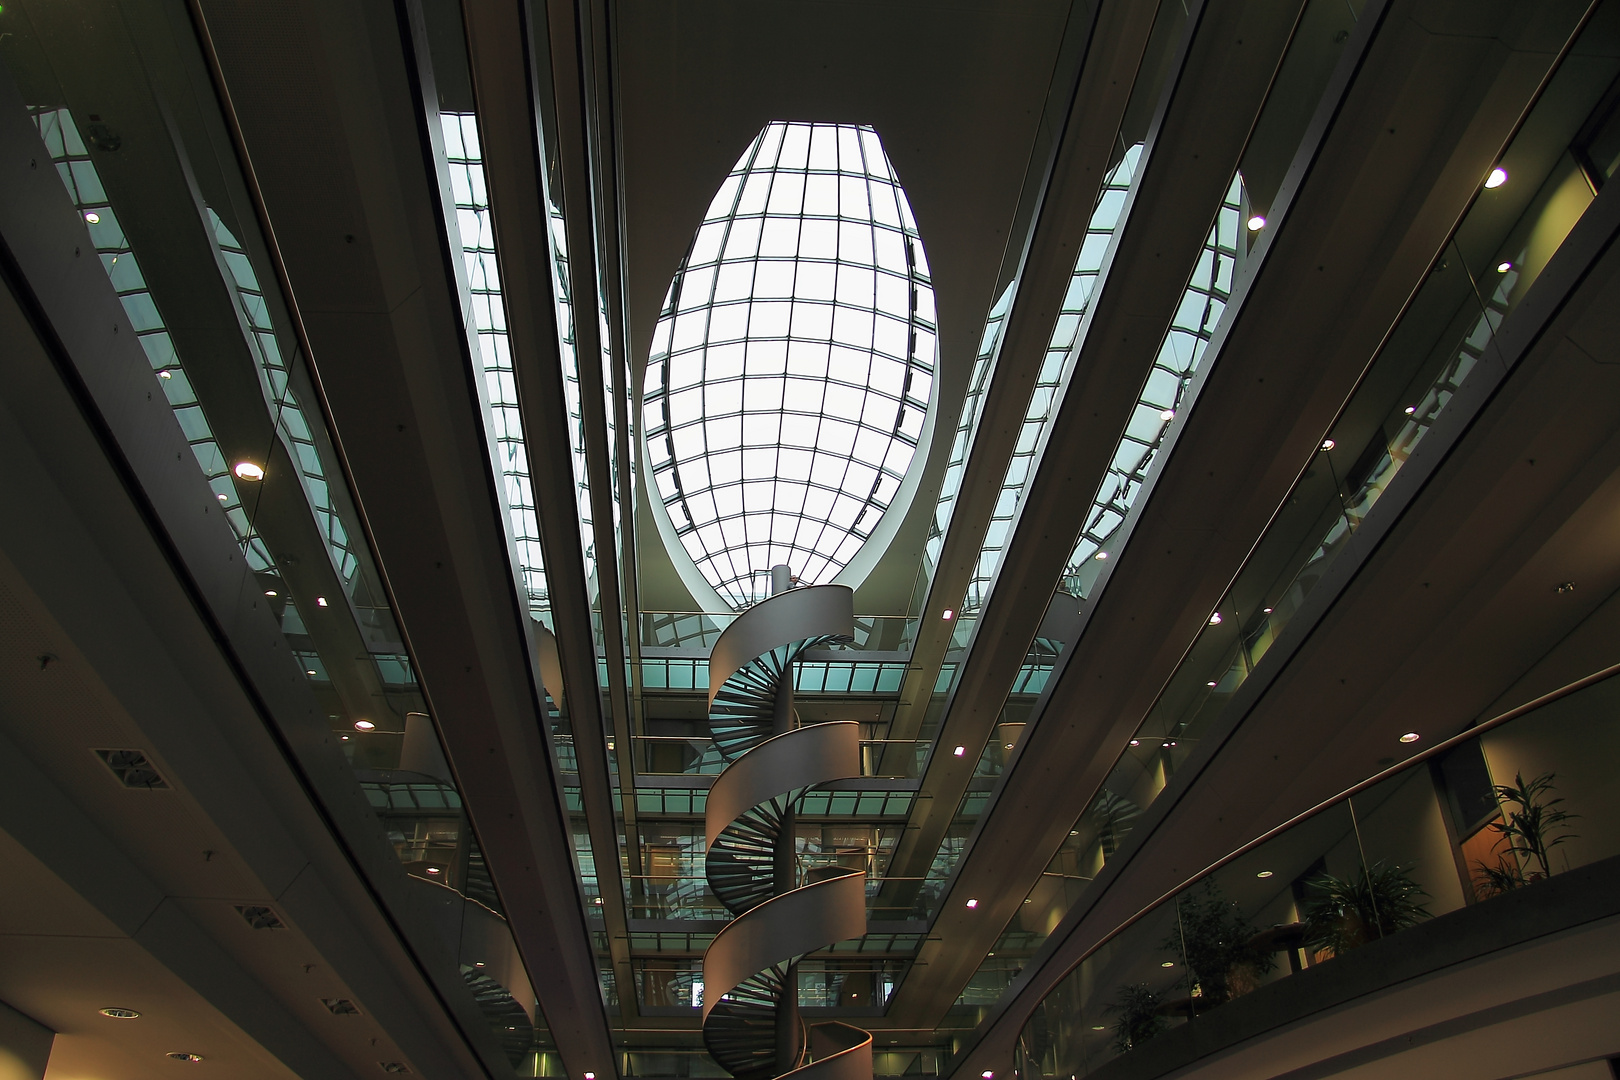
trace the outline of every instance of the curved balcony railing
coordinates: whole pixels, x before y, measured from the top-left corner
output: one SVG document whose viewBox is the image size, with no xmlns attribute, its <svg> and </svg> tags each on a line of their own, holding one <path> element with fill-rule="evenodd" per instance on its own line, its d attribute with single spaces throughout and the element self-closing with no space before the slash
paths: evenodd
<svg viewBox="0 0 1620 1080">
<path fill-rule="evenodd" d="M 1620 664 L 1616 664 L 1427 749 L 1272 830 L 1210 866 L 1139 912 L 1086 955 L 1045 997 L 1022 1029 L 1017 1051 L 1020 1077 L 1076 1078 L 1241 996 L 1435 917 L 1526 888 L 1557 874 L 1620 853 L 1613 780 L 1620 757 Z"/>
</svg>

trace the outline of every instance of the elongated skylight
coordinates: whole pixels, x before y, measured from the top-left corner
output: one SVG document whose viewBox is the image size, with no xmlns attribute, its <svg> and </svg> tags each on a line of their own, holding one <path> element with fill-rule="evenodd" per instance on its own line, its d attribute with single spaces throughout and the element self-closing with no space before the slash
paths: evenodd
<svg viewBox="0 0 1620 1080">
<path fill-rule="evenodd" d="M 773 122 L 752 143 L 719 189 L 669 290 L 654 336 L 644 387 L 643 419 L 650 470 L 677 536 L 705 579 L 734 607 L 755 599 L 754 575 L 784 562 L 806 583 L 830 581 L 849 563 L 894 500 L 918 447 L 931 399 L 936 352 L 936 323 L 928 267 L 909 205 L 875 130 L 866 126 Z"/>
<path fill-rule="evenodd" d="M 1115 534 L 1137 500 L 1150 470 L 1178 413 L 1191 404 L 1186 395 L 1229 299 L 1243 245 L 1240 235 L 1244 189 L 1241 174 L 1235 174 L 1128 422 L 1118 444 L 1108 472 L 1087 513 L 1085 525 L 1067 566 L 1061 590 L 1084 599 L 1114 544 Z"/>
</svg>

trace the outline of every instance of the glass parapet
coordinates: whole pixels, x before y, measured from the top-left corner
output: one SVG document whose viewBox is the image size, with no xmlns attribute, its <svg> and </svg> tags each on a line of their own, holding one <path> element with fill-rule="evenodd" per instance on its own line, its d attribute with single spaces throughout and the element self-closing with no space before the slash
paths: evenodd
<svg viewBox="0 0 1620 1080">
<path fill-rule="evenodd" d="M 1611 779 L 1620 760 L 1620 733 L 1612 721 L 1620 702 L 1620 664 L 1434 747 L 1306 813 L 1213 865 L 1129 921 L 1094 949 L 1044 998 L 1022 1030 L 1017 1050 L 1020 1077 L 1077 1077 L 1231 1001 L 1356 949 L 1471 905 L 1527 890 L 1560 873 L 1620 854 L 1620 809 Z"/>
<path fill-rule="evenodd" d="M 31 2 L 7 6 L 2 57 L 24 93 L 44 150 L 82 218 L 108 279 L 145 351 L 155 391 L 163 393 L 230 525 L 237 545 L 303 676 L 312 707 L 296 716 L 273 716 L 282 726 L 313 722 L 340 747 L 376 818 L 343 839 L 360 852 L 386 841 L 402 880 L 377 891 L 382 898 L 408 896 L 408 945 L 422 955 L 453 955 L 472 1001 L 509 1060 L 550 1050 L 549 1034 L 437 735 L 339 463 L 310 370 L 218 112 L 209 112 L 189 73 L 207 68 L 185 21 L 108 21 L 87 37 L 72 7 Z M 120 128 L 79 105 L 111 94 L 120 100 Z M 150 141 L 136 155 L 119 150 L 134 131 Z M 187 57 L 185 64 L 146 64 L 146 56 Z M 307 731 L 289 741 L 317 745 Z"/>
</svg>

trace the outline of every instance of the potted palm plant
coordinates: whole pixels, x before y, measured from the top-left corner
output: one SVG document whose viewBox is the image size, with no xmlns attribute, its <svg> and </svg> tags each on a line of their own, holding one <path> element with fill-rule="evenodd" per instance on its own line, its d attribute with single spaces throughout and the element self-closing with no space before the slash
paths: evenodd
<svg viewBox="0 0 1620 1080">
<path fill-rule="evenodd" d="M 1161 1013 L 1161 999 L 1147 984 L 1130 984 L 1119 987 L 1114 1002 L 1106 1008 L 1117 1016 L 1114 1025 L 1114 1049 L 1121 1054 L 1153 1038 L 1164 1030 L 1167 1022 Z"/>
<path fill-rule="evenodd" d="M 1325 874 L 1306 882 L 1305 928 L 1304 942 L 1319 962 L 1411 926 L 1431 916 L 1421 901 L 1428 894 L 1411 878 L 1409 867 L 1386 865 L 1381 860 L 1349 879 Z"/>
<path fill-rule="evenodd" d="M 1580 816 L 1559 808 L 1563 797 L 1554 797 L 1556 773 L 1547 773 L 1527 781 L 1517 772 L 1512 785 L 1496 785 L 1493 789 L 1502 808 L 1502 817 L 1486 827 L 1499 834 L 1496 846 L 1499 861 L 1493 866 L 1482 861 L 1475 863 L 1475 889 L 1480 898 L 1487 898 L 1552 875 L 1551 853 L 1554 848 L 1579 835 L 1570 831 L 1569 823 Z"/>
</svg>

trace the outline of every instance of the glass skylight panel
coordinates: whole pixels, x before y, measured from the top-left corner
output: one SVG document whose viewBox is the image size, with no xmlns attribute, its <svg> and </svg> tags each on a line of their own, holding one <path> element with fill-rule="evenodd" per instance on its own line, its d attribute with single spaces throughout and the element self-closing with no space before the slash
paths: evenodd
<svg viewBox="0 0 1620 1080">
<path fill-rule="evenodd" d="M 1174 419 L 1186 402 L 1185 396 L 1230 296 L 1238 259 L 1244 190 L 1240 173 L 1233 178 L 1130 419 L 1118 444 L 1108 473 L 1087 514 L 1084 530 L 1068 562 L 1061 589 L 1083 599 L 1097 576 L 1099 560 L 1135 502 Z"/>
<path fill-rule="evenodd" d="M 773 122 L 755 139 L 719 189 L 670 288 L 655 334 L 645 380 L 643 420 L 652 475 L 678 537 L 706 580 L 734 607 L 754 600 L 754 575 L 784 562 L 806 583 L 830 581 L 851 559 L 893 501 L 914 456 L 932 396 L 936 349 L 934 299 L 924 253 L 908 202 L 874 129 L 866 126 Z"/>
<path fill-rule="evenodd" d="M 342 521 L 332 501 L 331 490 L 313 431 L 290 384 L 290 372 L 279 347 L 264 294 L 247 253 L 215 211 L 211 207 L 206 212 L 228 274 L 227 281 L 236 295 L 244 336 L 256 360 L 262 386 L 275 424 L 296 466 L 314 518 L 341 581 L 347 586 L 353 584 L 359 564 Z"/>
<path fill-rule="evenodd" d="M 489 422 L 506 499 L 512 535 L 529 604 L 537 613 L 549 611 L 548 592 L 535 502 L 516 390 L 489 203 L 474 113 L 440 113 L 440 118 L 456 213 L 457 230 L 465 262 L 478 354 L 489 402 Z"/>
<path fill-rule="evenodd" d="M 273 570 L 275 564 L 262 540 L 256 535 L 239 496 L 229 464 L 221 451 L 146 282 L 136 255 L 123 232 L 94 165 L 67 108 L 34 110 L 33 119 L 69 194 L 84 220 L 103 266 L 198 463 L 218 499 L 253 571 Z"/>
<path fill-rule="evenodd" d="M 1033 470 L 1047 428 L 1060 405 L 1057 390 L 1075 354 L 1076 336 L 1101 270 L 1104 257 L 1119 223 L 1143 148 L 1140 143 L 1130 147 L 1105 180 L 1088 226 L 1026 413 L 963 603 L 963 612 L 969 615 L 981 609 L 1001 558 L 1012 523 Z"/>
</svg>

